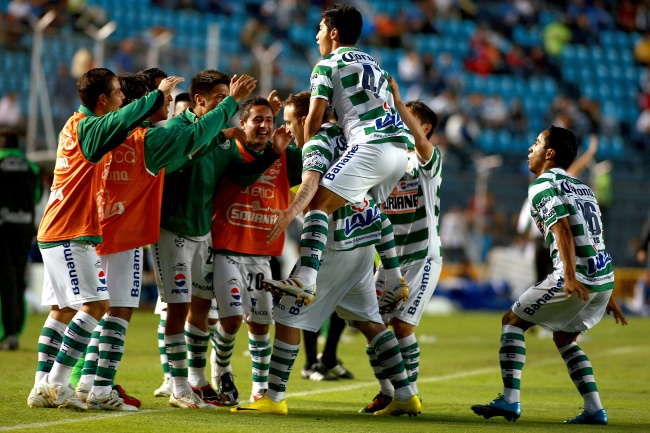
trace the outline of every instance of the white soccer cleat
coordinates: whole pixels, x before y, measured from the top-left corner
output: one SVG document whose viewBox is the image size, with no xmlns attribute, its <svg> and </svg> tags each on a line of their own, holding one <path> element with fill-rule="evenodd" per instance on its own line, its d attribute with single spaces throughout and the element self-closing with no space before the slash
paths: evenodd
<svg viewBox="0 0 650 433">
<path fill-rule="evenodd" d="M 169 406 L 185 409 L 200 409 L 215 410 L 218 408 L 214 405 L 210 404 L 204 402 L 198 395 L 193 392 L 190 392 L 178 398 L 175 397 L 173 393 L 171 395 L 169 399 Z"/>
<path fill-rule="evenodd" d="M 392 288 L 391 289 L 385 288 L 378 299 L 379 310 L 380 314 L 388 314 L 400 308 L 403 303 L 408 297 L 409 289 L 408 291 L 408 286 L 404 278 L 400 278 L 399 283 Z"/>
<path fill-rule="evenodd" d="M 170 377 L 165 377 L 163 382 L 161 386 L 157 389 L 154 392 L 154 396 L 157 397 L 170 397 L 173 391 L 173 386 L 172 381 Z"/>
<path fill-rule="evenodd" d="M 82 402 L 86 402 L 91 390 L 91 387 L 88 386 L 79 382 L 75 390 L 77 396 Z"/>
<path fill-rule="evenodd" d="M 38 394 L 36 388 L 32 388 L 27 400 L 28 406 L 31 408 L 50 408 L 55 407 L 47 401 L 46 398 Z"/>
<path fill-rule="evenodd" d="M 50 407 L 65 408 L 76 410 L 87 410 L 87 406 L 77 397 L 74 389 L 71 384 L 61 385 L 53 385 L 49 384 L 47 375 L 37 384 L 37 393 L 45 399 Z"/>
<path fill-rule="evenodd" d="M 265 291 L 269 292 L 276 297 L 281 297 L 287 295 L 296 297 L 298 302 L 307 305 L 315 299 L 317 287 L 314 283 L 314 285 L 306 286 L 302 279 L 296 275 L 285 280 L 278 280 L 264 279 L 262 282 L 262 286 Z"/>
<path fill-rule="evenodd" d="M 119 392 L 114 388 L 107 396 L 95 396 L 93 392 L 91 391 L 87 398 L 86 402 L 88 409 L 95 410 L 120 411 L 134 412 L 138 411 L 137 407 L 131 405 L 125 404 L 123 399 L 120 397 Z"/>
</svg>

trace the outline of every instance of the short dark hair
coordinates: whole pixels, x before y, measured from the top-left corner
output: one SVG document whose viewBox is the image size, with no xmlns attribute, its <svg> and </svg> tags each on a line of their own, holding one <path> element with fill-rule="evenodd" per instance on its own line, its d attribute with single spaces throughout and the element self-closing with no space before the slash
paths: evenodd
<svg viewBox="0 0 650 433">
<path fill-rule="evenodd" d="M 143 75 L 139 73 L 125 73 L 118 75 L 118 78 L 124 98 L 122 106 L 124 106 L 146 95 L 149 90 L 147 83 L 147 78 Z"/>
<path fill-rule="evenodd" d="M 438 126 L 439 121 L 438 117 L 434 111 L 420 100 L 413 101 L 406 102 L 406 107 L 410 109 L 421 124 L 431 124 L 432 128 L 426 135 L 427 139 L 429 139 Z"/>
<path fill-rule="evenodd" d="M 349 45 L 355 45 L 360 35 L 363 24 L 362 16 L 358 10 L 351 6 L 343 4 L 334 4 L 322 12 L 322 20 L 329 30 L 336 28 L 339 34 L 339 39 L 342 44 Z"/>
<path fill-rule="evenodd" d="M 214 70 L 203 70 L 196 75 L 190 82 L 190 90 L 189 92 L 192 105 L 194 105 L 194 98 L 196 94 L 206 97 L 212 92 L 217 85 L 221 84 L 230 85 L 231 77 L 224 73 Z"/>
<path fill-rule="evenodd" d="M 300 118 L 308 115 L 310 103 L 311 95 L 311 91 L 303 91 L 296 94 L 290 94 L 283 103 L 285 107 L 289 105 L 293 106 L 296 114 L 298 118 Z"/>
<path fill-rule="evenodd" d="M 544 145 L 545 149 L 551 149 L 555 150 L 555 157 L 554 161 L 556 165 L 564 169 L 566 169 L 572 164 L 576 157 L 577 153 L 577 140 L 575 134 L 571 131 L 564 128 L 551 125 L 548 129 L 549 133 L 546 137 Z"/>
<path fill-rule="evenodd" d="M 174 105 L 175 105 L 180 102 L 191 102 L 190 94 L 187 92 L 183 92 L 176 95 L 174 101 Z"/>
<path fill-rule="evenodd" d="M 273 114 L 273 110 L 269 102 L 266 98 L 259 96 L 249 97 L 241 106 L 240 115 L 240 120 L 246 122 L 250 115 L 251 108 L 254 106 L 268 106 Z M 275 115 L 273 115 L 273 116 L 275 120 Z"/>
<path fill-rule="evenodd" d="M 144 77 L 149 91 L 155 91 L 158 87 L 154 81 L 158 78 L 167 78 L 168 74 L 162 70 L 156 67 L 152 67 L 144 70 L 139 71 L 138 74 Z"/>
<path fill-rule="evenodd" d="M 13 129 L 9 128 L 2 128 L 0 131 L 0 149 L 17 149 L 19 146 L 18 135 Z"/>
<path fill-rule="evenodd" d="M 78 81 L 77 84 L 79 95 L 83 105 L 92 111 L 96 109 L 99 98 L 102 95 L 110 95 L 113 89 L 112 80 L 117 76 L 111 70 L 104 68 L 95 68 L 84 73 Z"/>
</svg>

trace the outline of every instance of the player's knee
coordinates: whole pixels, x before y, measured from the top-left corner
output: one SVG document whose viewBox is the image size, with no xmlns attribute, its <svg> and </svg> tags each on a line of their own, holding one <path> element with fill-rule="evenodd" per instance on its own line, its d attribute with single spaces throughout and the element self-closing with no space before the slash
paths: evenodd
<svg viewBox="0 0 650 433">
<path fill-rule="evenodd" d="M 242 316 L 232 316 L 226 318 L 220 319 L 221 326 L 224 331 L 229 334 L 236 334 L 238 331 L 242 322 Z"/>
<path fill-rule="evenodd" d="M 414 330 L 414 326 L 410 324 L 395 318 L 391 319 L 391 325 L 393 329 L 395 336 L 399 339 L 407 337 L 412 334 L 413 334 Z"/>
</svg>

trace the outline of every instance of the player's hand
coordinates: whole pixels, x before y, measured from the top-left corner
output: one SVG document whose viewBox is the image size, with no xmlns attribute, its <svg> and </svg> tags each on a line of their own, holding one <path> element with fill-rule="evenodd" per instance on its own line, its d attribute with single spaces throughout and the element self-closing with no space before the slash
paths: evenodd
<svg viewBox="0 0 650 433">
<path fill-rule="evenodd" d="M 274 131 L 272 138 L 272 149 L 276 154 L 280 154 L 285 151 L 292 139 L 292 137 L 284 124 Z"/>
<path fill-rule="evenodd" d="M 563 289 L 566 294 L 569 298 L 575 294 L 581 302 L 587 301 L 589 297 L 589 292 L 584 285 L 575 279 L 565 280 Z"/>
<path fill-rule="evenodd" d="M 233 138 L 241 142 L 242 143 L 246 143 L 247 138 L 245 132 L 241 129 L 237 127 L 231 127 L 233 128 L 228 128 L 221 131 L 227 139 L 233 139 Z"/>
<path fill-rule="evenodd" d="M 267 237 L 267 244 L 269 244 L 276 240 L 286 229 L 292 220 L 289 216 L 286 210 L 274 209 L 270 209 L 271 212 L 276 215 L 276 220 Z"/>
<path fill-rule="evenodd" d="M 251 92 L 256 88 L 257 80 L 250 76 L 246 74 L 242 75 L 238 77 L 236 74 L 231 78 L 230 89 L 230 96 L 238 102 L 249 96 Z"/>
<path fill-rule="evenodd" d="M 395 102 L 401 102 L 401 96 L 398 85 L 394 78 L 390 75 L 388 78 L 388 83 L 392 90 L 393 96 Z"/>
<path fill-rule="evenodd" d="M 617 325 L 620 323 L 623 326 L 629 325 L 628 324 L 627 320 L 618 303 L 616 298 L 612 295 L 609 300 L 607 305 L 606 310 L 607 315 L 613 314 L 614 317 Z"/>
<path fill-rule="evenodd" d="M 270 93 L 267 99 L 271 106 L 274 117 L 275 116 L 277 115 L 283 106 L 283 102 L 277 95 L 277 90 L 273 89 Z"/>
<path fill-rule="evenodd" d="M 166 98 L 171 95 L 171 93 L 177 84 L 181 82 L 185 81 L 183 77 L 171 76 L 162 80 L 159 85 L 158 90 L 162 91 Z"/>
</svg>

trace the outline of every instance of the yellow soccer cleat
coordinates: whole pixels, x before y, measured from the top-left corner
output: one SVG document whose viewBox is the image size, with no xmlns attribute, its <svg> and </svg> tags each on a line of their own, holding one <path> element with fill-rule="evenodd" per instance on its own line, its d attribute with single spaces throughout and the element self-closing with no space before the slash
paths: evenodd
<svg viewBox="0 0 650 433">
<path fill-rule="evenodd" d="M 383 409 L 378 411 L 374 412 L 374 415 L 390 415 L 395 416 L 408 415 L 409 417 L 416 416 L 421 413 L 422 407 L 420 400 L 416 394 L 406 401 L 402 402 L 395 399 L 393 399 L 389 405 Z"/>
<path fill-rule="evenodd" d="M 272 401 L 266 394 L 263 397 L 252 403 L 245 406 L 237 407 L 231 409 L 231 413 L 248 414 L 262 414 L 285 415 L 289 414 L 285 399 L 279 402 Z"/>
</svg>

